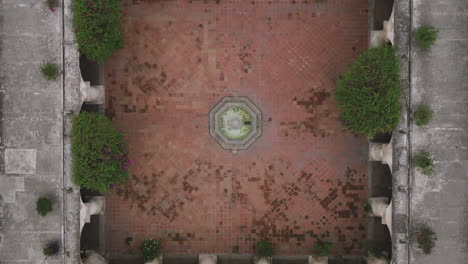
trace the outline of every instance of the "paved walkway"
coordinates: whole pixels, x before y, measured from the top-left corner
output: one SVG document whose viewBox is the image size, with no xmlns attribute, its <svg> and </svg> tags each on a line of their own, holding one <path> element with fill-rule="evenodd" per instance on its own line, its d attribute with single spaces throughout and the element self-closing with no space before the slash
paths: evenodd
<svg viewBox="0 0 468 264">
<path fill-rule="evenodd" d="M 427 176 L 414 172 L 412 181 L 411 214 L 412 225 L 422 222 L 427 222 L 436 232 L 438 237 L 434 254 L 425 257 L 414 245 L 410 263 L 438 263 L 465 264 L 468 260 L 467 242 L 468 226 L 466 221 L 468 204 L 468 146 L 468 54 L 468 2 L 464 0 L 436 0 L 432 1 L 413 0 L 413 28 L 426 24 L 434 26 L 440 30 L 438 42 L 433 47 L 427 50 L 421 50 L 413 42 L 411 57 L 411 84 L 412 108 L 415 109 L 421 103 L 429 104 L 434 111 L 434 120 L 426 127 L 413 126 L 411 139 L 413 152 L 424 150 L 433 152 L 436 167 L 433 175 Z"/>
<path fill-rule="evenodd" d="M 1 146 L 0 193 L 5 204 L 3 217 L 0 221 L 0 264 L 17 263 L 40 263 L 44 260 L 43 249 L 50 240 L 62 241 L 63 220 L 61 195 L 63 177 L 62 108 L 62 91 L 61 78 L 55 81 L 45 81 L 41 75 L 39 69 L 41 62 L 48 61 L 61 65 L 61 16 L 60 11 L 52 13 L 46 8 L 43 1 L 17 0 L 2 0 L 0 4 L 0 34 L 1 46 L 0 63 L 1 85 L 0 89 L 1 103 Z M 54 201 L 54 211 L 45 217 L 39 216 L 34 208 L 38 197 L 43 195 Z M 62 263 L 62 256 L 48 258 L 47 263 Z"/>
<path fill-rule="evenodd" d="M 126 1 L 124 28 L 125 32 L 125 48 L 114 55 L 106 64 L 106 111 L 116 125 L 127 133 L 132 163 L 130 184 L 115 189 L 113 196 L 108 194 L 106 203 L 107 247 L 110 252 L 128 252 L 132 248 L 124 244 L 127 237 L 133 237 L 133 246 L 143 239 L 152 236 L 163 239 L 165 253 L 219 252 L 224 253 L 250 253 L 255 242 L 265 233 L 278 247 L 278 254 L 309 254 L 318 238 L 334 242 L 333 254 L 364 254 L 362 243 L 366 241 L 367 217 L 360 205 L 367 199 L 367 179 L 366 174 L 367 140 L 342 131 L 335 102 L 332 95 L 338 76 L 367 45 L 367 0 L 330 0 L 321 5 L 311 1 L 219 1 L 172 1 L 153 3 L 142 1 Z M 248 97 L 263 111 L 265 123 L 263 136 L 247 150 L 235 155 L 221 149 L 208 133 L 208 111 L 222 98 L 236 93 Z"/>
</svg>

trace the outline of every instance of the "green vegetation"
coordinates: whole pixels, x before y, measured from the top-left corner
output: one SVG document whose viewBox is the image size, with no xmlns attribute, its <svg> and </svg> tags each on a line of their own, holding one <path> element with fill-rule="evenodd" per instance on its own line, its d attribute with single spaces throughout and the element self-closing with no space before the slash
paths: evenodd
<svg viewBox="0 0 468 264">
<path fill-rule="evenodd" d="M 255 244 L 255 248 L 256 256 L 260 258 L 269 258 L 273 256 L 274 254 L 274 248 L 272 243 L 267 240 L 262 239 Z"/>
<path fill-rule="evenodd" d="M 102 115 L 95 113 L 83 112 L 73 119 L 72 128 L 72 169 L 74 182 L 81 187 L 102 192 L 107 192 L 112 184 L 120 184 L 125 182 L 128 177 L 128 166 L 130 166 L 130 161 L 128 157 L 127 145 L 124 139 L 123 133 L 118 131 L 109 119 Z"/>
<path fill-rule="evenodd" d="M 325 257 L 329 255 L 329 250 L 332 248 L 333 244 L 329 242 L 326 242 L 318 241 L 318 243 L 314 245 L 314 247 L 313 248 L 315 253 L 318 254 L 319 257 Z"/>
<path fill-rule="evenodd" d="M 123 46 L 123 41 L 121 31 L 121 23 L 122 9 L 120 0 L 75 0 L 73 6 L 73 17 L 76 39 L 78 46 L 79 53 L 85 54 L 88 59 L 95 61 L 102 64 L 112 53 Z"/>
<path fill-rule="evenodd" d="M 157 258 L 160 254 L 160 243 L 157 241 L 153 239 L 146 239 L 142 244 L 140 250 L 141 248 L 141 253 L 145 262 L 150 262 Z"/>
<path fill-rule="evenodd" d="M 418 244 L 418 247 L 423 250 L 423 252 L 427 255 L 431 254 L 435 245 L 435 241 L 437 240 L 437 237 L 434 231 L 429 226 L 425 225 L 422 225 L 417 228 L 416 235 L 416 240 Z"/>
<path fill-rule="evenodd" d="M 429 175 L 433 172 L 434 164 L 433 158 L 429 152 L 421 151 L 413 156 L 413 163 L 417 170 L 421 172 L 422 174 Z"/>
<path fill-rule="evenodd" d="M 43 63 L 40 68 L 41 72 L 43 76 L 46 80 L 56 80 L 59 74 L 59 69 L 57 65 L 53 63 L 50 63 L 46 62 L 48 63 Z"/>
<path fill-rule="evenodd" d="M 49 256 L 53 256 L 58 254 L 59 253 L 60 245 L 58 241 L 52 241 L 54 242 L 50 242 L 43 250 L 43 254 L 48 257 Z"/>
<path fill-rule="evenodd" d="M 362 204 L 363 208 L 366 213 L 370 214 L 372 213 L 372 209 L 371 205 L 367 202 L 366 202 Z"/>
<path fill-rule="evenodd" d="M 433 113 L 429 106 L 425 105 L 420 105 L 417 109 L 414 114 L 414 117 L 416 125 L 420 126 L 427 125 L 432 118 L 432 115 Z"/>
<path fill-rule="evenodd" d="M 345 129 L 355 133 L 361 134 L 370 138 L 379 133 L 384 133 L 391 132 L 399 122 L 400 110 L 399 98 L 400 94 L 399 75 L 399 67 L 393 46 L 387 45 L 382 46 L 371 48 L 365 51 L 358 57 L 356 62 L 348 68 L 339 81 L 336 90 L 336 99 L 342 111 L 340 117 Z"/>
<path fill-rule="evenodd" d="M 44 216 L 51 212 L 53 210 L 53 206 L 51 201 L 48 199 L 44 197 L 40 197 L 36 202 L 36 211 L 37 211 L 39 215 Z"/>
<path fill-rule="evenodd" d="M 438 36 L 439 31 L 435 28 L 431 26 L 421 26 L 416 30 L 415 34 L 415 38 L 419 47 L 424 48 L 428 48 L 433 45 L 436 41 Z"/>
</svg>

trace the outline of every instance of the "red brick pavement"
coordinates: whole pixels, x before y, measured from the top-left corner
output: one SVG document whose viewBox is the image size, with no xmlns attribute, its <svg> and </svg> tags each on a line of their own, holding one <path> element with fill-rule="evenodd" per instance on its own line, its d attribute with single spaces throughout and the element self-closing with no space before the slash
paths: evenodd
<svg viewBox="0 0 468 264">
<path fill-rule="evenodd" d="M 106 64 L 106 112 L 116 125 L 127 133 L 132 162 L 131 179 L 127 185 L 117 187 L 112 194 L 106 196 L 106 221 L 107 251 L 116 253 L 134 250 L 143 238 L 155 237 L 163 241 L 164 253 L 251 253 L 253 244 L 261 237 L 266 236 L 274 242 L 279 254 L 310 254 L 317 239 L 334 242 L 333 254 L 360 254 L 365 251 L 359 244 L 365 241 L 367 229 L 366 216 L 361 207 L 367 196 L 366 159 L 366 140 L 342 131 L 338 118 L 338 110 L 332 94 L 339 74 L 367 45 L 367 0 L 329 0 L 321 4 L 310 1 L 263 0 L 247 1 L 236 0 L 202 1 L 126 1 L 124 17 L 125 48 L 115 53 Z M 235 155 L 223 150 L 209 135 L 208 112 L 222 98 L 236 93 L 248 97 L 262 110 L 264 119 L 263 135 L 247 150 Z M 125 237 L 133 237 L 132 247 L 125 244 Z"/>
</svg>

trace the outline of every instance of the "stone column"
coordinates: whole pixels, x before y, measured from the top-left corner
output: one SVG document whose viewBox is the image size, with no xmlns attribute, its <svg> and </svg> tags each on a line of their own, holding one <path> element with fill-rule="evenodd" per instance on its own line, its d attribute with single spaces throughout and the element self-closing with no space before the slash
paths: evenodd
<svg viewBox="0 0 468 264">
<path fill-rule="evenodd" d="M 373 215 L 377 217 L 381 217 L 381 223 L 387 226 L 391 236 L 392 234 L 392 202 L 388 203 L 388 198 L 384 197 L 372 197 L 374 198 L 369 198 L 369 203 L 371 206 Z"/>
<path fill-rule="evenodd" d="M 385 258 L 378 258 L 373 255 L 369 253 L 369 257 L 367 259 L 367 264 L 390 264 L 389 260 Z"/>
<path fill-rule="evenodd" d="M 80 198 L 80 210 L 80 235 L 81 233 L 85 223 L 89 223 L 91 215 L 93 215 L 102 214 L 104 210 L 104 197 L 100 196 L 96 196 L 96 197 L 91 198 L 89 202 L 88 203 L 84 203 Z"/>
<path fill-rule="evenodd" d="M 108 263 L 105 258 L 101 256 L 101 255 L 94 251 L 87 251 L 86 256 L 81 260 L 81 264 L 106 264 Z"/>
<path fill-rule="evenodd" d="M 381 161 L 383 165 L 384 164 L 388 164 L 390 168 L 391 172 L 392 170 L 392 166 L 393 162 L 392 157 L 393 153 L 392 144 L 392 139 L 388 144 L 378 143 L 369 143 L 369 161 Z"/>
<path fill-rule="evenodd" d="M 97 104 L 103 104 L 104 102 L 104 86 L 102 85 L 97 85 L 91 86 L 89 81 L 87 81 L 81 80 L 80 85 L 80 90 L 83 96 L 85 102 Z"/>
<path fill-rule="evenodd" d="M 199 264 L 216 264 L 217 262 L 217 255 L 211 254 L 200 254 L 199 257 Z"/>
<path fill-rule="evenodd" d="M 383 24 L 383 30 L 372 30 L 370 33 L 370 47 L 374 47 L 379 46 L 387 42 L 394 43 L 394 8 L 388 21 L 384 21 Z"/>
<path fill-rule="evenodd" d="M 162 255 L 160 255 L 160 256 L 156 258 L 150 262 L 146 262 L 145 264 L 162 264 Z"/>
<path fill-rule="evenodd" d="M 309 256 L 308 263 L 311 264 L 328 264 L 328 257 L 319 257 Z"/>
</svg>

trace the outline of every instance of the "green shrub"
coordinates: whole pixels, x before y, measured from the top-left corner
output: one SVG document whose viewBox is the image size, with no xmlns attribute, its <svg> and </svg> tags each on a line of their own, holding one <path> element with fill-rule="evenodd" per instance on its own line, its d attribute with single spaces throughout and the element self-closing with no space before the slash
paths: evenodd
<svg viewBox="0 0 468 264">
<path fill-rule="evenodd" d="M 36 211 L 37 211 L 39 215 L 44 216 L 51 212 L 53 210 L 53 206 L 51 201 L 48 199 L 44 197 L 40 197 L 36 202 Z"/>
<path fill-rule="evenodd" d="M 414 117 L 416 125 L 420 126 L 427 125 L 432 118 L 432 114 L 433 114 L 432 110 L 426 105 L 420 105 L 417 109 L 414 114 Z"/>
<path fill-rule="evenodd" d="M 392 131 L 398 123 L 400 112 L 399 95 L 400 97 L 399 74 L 399 67 L 393 46 L 388 45 L 378 46 L 365 51 L 358 57 L 356 62 L 348 68 L 339 81 L 336 90 L 336 97 L 338 104 L 342 111 L 340 117 L 346 130 L 356 133 L 364 135 L 370 138 L 379 133 L 386 133 Z"/>
<path fill-rule="evenodd" d="M 428 152 L 422 151 L 414 155 L 413 159 L 413 163 L 417 170 L 426 175 L 430 175 L 433 171 L 434 163 L 431 154 Z"/>
<path fill-rule="evenodd" d="M 60 245 L 58 241 L 54 241 L 49 243 L 48 244 L 43 250 L 43 254 L 46 256 L 53 256 L 58 254 L 59 253 Z"/>
<path fill-rule="evenodd" d="M 59 69 L 57 65 L 53 63 L 42 63 L 40 69 L 43 76 L 46 80 L 56 80 L 59 74 Z"/>
<path fill-rule="evenodd" d="M 112 53 L 123 46 L 123 41 L 121 31 L 121 16 L 122 9 L 120 0 L 75 0 L 73 6 L 73 17 L 76 40 L 78 44 L 78 49 L 80 53 L 85 54 L 88 59 L 95 61 L 102 64 Z"/>
<path fill-rule="evenodd" d="M 152 261 L 160 255 L 160 243 L 157 241 L 153 239 L 146 239 L 142 244 L 140 250 L 141 248 L 141 253 L 143 257 L 145 262 L 150 262 Z"/>
<path fill-rule="evenodd" d="M 364 211 L 369 214 L 372 213 L 372 209 L 371 205 L 367 202 L 366 202 L 362 204 Z"/>
<path fill-rule="evenodd" d="M 47 6 L 50 10 L 50 11 L 54 12 L 55 10 L 58 6 L 58 0 L 46 0 L 46 4 Z"/>
<path fill-rule="evenodd" d="M 437 237 L 435 233 L 429 226 L 425 225 L 422 225 L 417 229 L 416 234 L 417 234 L 416 239 L 419 248 L 423 250 L 424 253 L 428 255 L 431 254 L 433 249 L 435 245 L 435 241 L 437 240 Z"/>
<path fill-rule="evenodd" d="M 436 41 L 438 34 L 439 31 L 435 28 L 431 26 L 421 26 L 416 30 L 415 34 L 415 38 L 419 47 L 424 48 L 428 48 L 433 45 Z"/>
<path fill-rule="evenodd" d="M 273 244 L 269 241 L 264 239 L 259 241 L 255 244 L 255 248 L 256 256 L 260 258 L 268 258 L 273 256 L 274 254 L 274 249 Z"/>
<path fill-rule="evenodd" d="M 128 157 L 127 145 L 124 139 L 124 135 L 115 128 L 110 120 L 102 115 L 94 113 L 83 112 L 73 119 L 72 128 L 72 169 L 74 182 L 81 187 L 106 193 L 113 184 L 122 184 L 128 177 L 128 173 L 127 169 L 130 164 Z"/>
<path fill-rule="evenodd" d="M 333 245 L 333 244 L 329 242 L 325 242 L 319 241 L 318 243 L 314 245 L 314 252 L 320 256 L 321 257 L 325 257 L 329 255 L 329 251 Z"/>
</svg>

